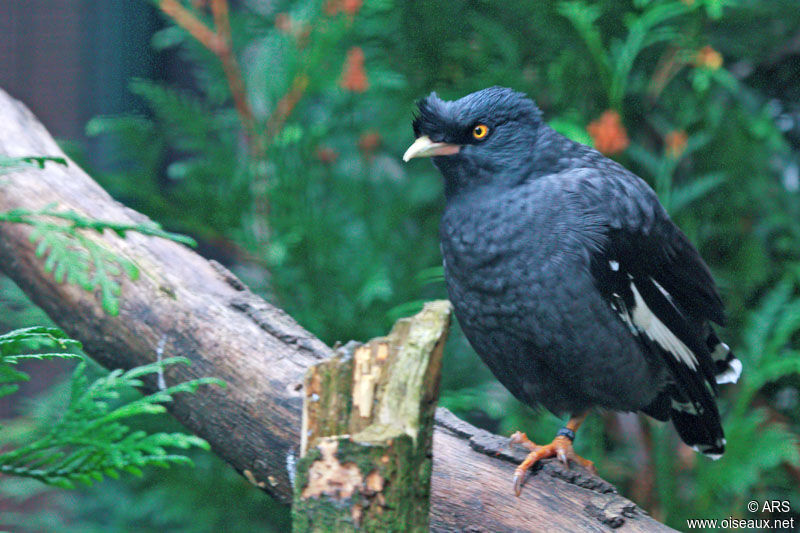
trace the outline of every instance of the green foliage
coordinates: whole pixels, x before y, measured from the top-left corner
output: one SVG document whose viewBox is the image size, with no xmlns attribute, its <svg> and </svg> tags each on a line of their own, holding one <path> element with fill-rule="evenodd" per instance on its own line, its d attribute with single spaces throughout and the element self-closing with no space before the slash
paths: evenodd
<svg viewBox="0 0 800 533">
<path fill-rule="evenodd" d="M 364 100 L 337 87 L 344 57 L 353 39 L 341 37 L 359 31 L 346 16 L 328 17 L 314 2 L 284 5 L 297 25 L 310 28 L 306 44 L 301 47 L 293 36 L 275 30 L 269 17 L 251 17 L 243 13 L 232 21 L 250 41 L 251 67 L 243 74 L 252 91 L 248 94 L 262 134 L 246 144 L 231 108 L 218 95 L 220 88 L 225 92 L 224 77 L 215 76 L 218 68 L 201 46 L 176 27 L 167 28 L 153 38 L 159 47 L 168 46 L 195 63 L 200 97 L 153 82 L 134 80 L 130 89 L 144 100 L 154 118 L 126 116 L 97 118 L 86 127 L 90 135 L 114 133 L 121 143 L 132 140 L 136 150 L 120 150 L 114 171 L 101 181 L 130 206 L 211 243 L 235 235 L 234 254 L 283 274 L 270 279 L 268 290 L 281 296 L 287 311 L 327 341 L 375 336 L 384 333 L 390 324 L 386 314 L 404 287 L 416 287 L 415 274 L 437 261 L 437 249 L 428 237 L 436 232 L 437 179 L 410 180 L 396 159 L 380 148 L 370 152 L 359 149 L 359 138 L 378 127 L 390 125 L 396 130 L 392 144 L 405 141 L 409 108 L 382 106 L 380 100 Z M 268 134 L 278 103 L 296 79 L 307 79 L 307 88 L 300 108 L 272 138 Z M 389 94 L 401 96 L 407 84 L 401 74 L 384 65 L 371 82 Z M 365 4 L 362 13 L 370 18 L 370 38 L 376 38 L 386 17 L 391 15 L 391 4 Z M 408 243 L 420 250 L 410 265 L 402 250 Z M 166 168 L 166 188 L 153 179 L 159 168 Z M 251 157 L 248 152 L 267 144 L 264 156 Z M 323 165 L 319 158 L 327 149 L 335 160 Z M 360 322 L 362 315 L 375 316 L 376 321 Z M 417 220 L 427 220 L 427 227 L 421 232 Z M 336 279 L 336 284 L 317 283 L 324 278 Z M 357 127 L 368 115 L 374 122 Z M 258 289 L 262 280 L 247 280 Z M 382 216 L 370 212 L 379 204 Z M 306 101 L 319 103 L 306 108 Z M 250 26 L 241 26 L 246 16 Z"/>
<path fill-rule="evenodd" d="M 127 389 L 143 387 L 143 377 L 161 372 L 166 365 L 189 362 L 183 358 L 171 358 L 158 363 L 137 367 L 126 372 L 115 370 L 90 382 L 86 363 L 80 363 L 73 373 L 70 385 L 71 393 L 65 411 L 59 420 L 48 423 L 16 438 L 23 444 L 0 454 L 0 473 L 35 479 L 47 484 L 72 489 L 76 483 L 90 485 L 106 476 L 117 478 L 121 470 L 141 476 L 143 468 L 150 466 L 166 467 L 172 464 L 192 464 L 186 456 L 169 453 L 166 448 L 186 449 L 192 447 L 208 448 L 208 444 L 200 438 L 180 433 L 150 433 L 140 430 L 133 431 L 123 421 L 138 416 L 164 413 L 174 394 L 183 392 L 192 393 L 202 384 L 222 384 L 218 379 L 206 378 L 185 382 L 127 402 L 118 402 L 120 394 Z M 12 332 L 2 337 L 3 363 L 15 363 L 22 359 L 76 356 L 62 353 L 20 354 L 18 348 L 78 346 L 77 342 L 65 338 L 61 332 L 48 328 L 30 328 Z M 25 378 L 24 374 L 17 372 L 9 377 L 18 381 Z"/>
<path fill-rule="evenodd" d="M 2 524 L 10 531 L 57 531 L 67 533 L 122 531 L 169 531 L 195 533 L 210 531 L 247 531 L 251 528 L 239 528 L 237 524 L 257 524 L 260 531 L 286 531 L 289 526 L 288 513 L 245 480 L 220 459 L 207 452 L 207 445 L 199 443 L 187 449 L 162 443 L 161 448 L 178 448 L 185 459 L 167 461 L 167 465 L 194 464 L 194 468 L 175 468 L 146 471 L 140 476 L 107 476 L 103 482 L 86 485 L 79 480 L 69 480 L 77 486 L 74 490 L 65 491 L 58 485 L 49 485 L 31 477 L 0 475 L 0 489 L 5 507 L 2 516 Z M 97 387 L 94 380 L 105 372 L 88 360 L 82 372 L 83 392 L 72 387 L 72 380 L 50 388 L 33 400 L 17 400 L 17 406 L 22 405 L 20 416 L 3 422 L 0 438 L 5 451 L 38 442 L 57 424 L 66 420 L 66 408 L 76 395 L 85 396 L 93 386 L 92 397 L 106 404 L 104 416 L 120 408 L 141 400 L 141 394 L 131 386 L 119 386 L 110 391 L 104 386 Z M 27 360 L 35 361 L 51 352 L 78 358 L 61 350 L 75 350 L 80 346 L 55 328 L 22 328 L 1 336 L 3 354 L 17 358 L 14 371 Z M 115 420 L 114 424 L 130 427 L 125 434 L 163 435 L 152 439 L 195 440 L 178 436 L 184 428 L 170 416 L 155 413 Z M 23 302 L 2 301 L 3 309 L 13 309 L 14 314 L 6 319 L 21 317 L 23 322 L 46 320 L 22 308 Z M 21 506 L 29 512 L 13 512 L 14 502 L 38 502 L 47 501 L 49 506 L 30 512 L 30 504 Z M 84 447 L 84 442 L 68 447 L 54 448 L 47 453 L 56 454 Z M 28 364 L 28 372 L 35 376 L 43 364 Z M 98 396 L 104 389 L 108 392 L 117 391 L 107 402 Z M 99 444 L 93 432 L 86 439 L 92 446 Z M 72 418 L 71 429 L 80 429 L 80 423 Z M 113 447 L 120 446 L 126 435 L 121 435 Z M 3 283 L 3 296 L 11 292 Z M 121 385 L 123 378 L 119 376 L 112 380 Z M 5 375 L 5 364 L 1 364 L 0 375 Z M 96 418 L 89 416 L 85 423 L 93 423 Z M 167 450 L 167 455 L 175 457 L 176 451 Z M 81 416 L 95 407 L 90 404 Z M 141 470 L 143 465 L 133 464 Z"/>
<path fill-rule="evenodd" d="M 194 468 L 173 468 L 147 473 L 143 476 L 123 476 L 118 479 L 107 479 L 90 487 L 81 486 L 75 490 L 67 491 L 22 478 L 0 478 L 0 488 L 5 504 L 16 501 L 47 501 L 47 506 L 38 506 L 34 512 L 14 512 L 3 510 L 2 523 L 11 531 L 57 531 L 61 533 L 107 533 L 112 531 L 146 533 L 205 533 L 219 531 L 234 533 L 246 533 L 254 531 L 279 533 L 292 530 L 288 509 L 258 490 L 220 458 L 199 448 L 183 452 L 194 462 Z M 145 427 L 152 432 L 180 431 L 179 425 L 167 417 L 150 417 Z M 46 415 L 47 410 L 35 409 L 39 416 Z"/>
<path fill-rule="evenodd" d="M 629 77 L 633 68 L 634 62 L 645 48 L 664 42 L 673 42 L 680 39 L 681 33 L 674 20 L 690 11 L 687 2 L 642 2 L 646 6 L 641 12 L 629 14 L 626 21 L 628 33 L 624 39 L 617 39 L 612 42 L 607 52 L 603 45 L 600 27 L 595 23 L 602 12 L 601 5 L 588 5 L 580 0 L 558 3 L 558 11 L 570 20 L 585 42 L 606 85 L 610 109 L 620 109 L 627 89 Z"/>
<path fill-rule="evenodd" d="M 64 158 L 56 157 L 40 157 L 36 156 L 18 157 L 11 157 L 0 154 L 0 175 L 5 174 L 27 168 L 43 168 L 47 162 L 52 162 L 66 166 L 67 162 Z"/>
<path fill-rule="evenodd" d="M 194 239 L 162 230 L 156 223 L 127 224 L 89 219 L 73 211 L 59 211 L 56 205 L 49 205 L 39 210 L 16 209 L 0 213 L 0 223 L 5 222 L 26 224 L 34 227 L 29 239 L 34 242 L 38 241 L 36 256 L 46 257 L 45 270 L 53 273 L 55 281 L 76 284 L 88 291 L 99 290 L 103 307 L 111 316 L 119 313 L 120 284 L 117 280 L 123 273 L 133 280 L 138 278 L 139 270 L 134 262 L 109 248 L 107 242 L 92 237 L 92 232 L 102 235 L 107 228 L 123 239 L 129 231 L 165 238 L 191 246 L 195 245 Z"/>
<path fill-rule="evenodd" d="M 764 407 L 757 398 L 759 394 L 774 398 L 775 390 L 769 391 L 771 385 L 796 383 L 800 370 L 800 354 L 792 345 L 792 338 L 800 337 L 800 300 L 797 296 L 797 276 L 783 279 L 763 297 L 761 305 L 752 313 L 745 329 L 742 350 L 739 354 L 746 364 L 741 384 L 732 402 L 725 426 L 728 445 L 724 459 L 716 462 L 702 461 L 689 475 L 679 474 L 682 491 L 674 491 L 665 486 L 661 491 L 661 501 L 668 515 L 677 524 L 688 518 L 716 515 L 716 510 L 742 508 L 750 500 L 765 500 L 788 497 L 796 503 L 798 495 L 779 491 L 776 496 L 775 487 L 788 487 L 794 484 L 781 465 L 800 466 L 800 438 L 785 421 L 779 421 L 780 416 L 774 407 Z M 679 466 L 674 457 L 663 452 L 656 462 L 661 479 L 672 479 Z M 797 400 L 793 399 L 783 410 L 796 413 Z M 797 390 L 791 384 L 787 390 Z"/>
<path fill-rule="evenodd" d="M 165 467 L 172 463 L 191 463 L 186 457 L 167 453 L 166 448 L 209 447 L 201 438 L 177 433 L 147 433 L 141 430 L 133 431 L 122 421 L 138 416 L 165 413 L 164 404 L 170 402 L 174 394 L 181 392 L 194 392 L 199 385 L 213 383 L 220 384 L 219 380 L 208 378 L 183 383 L 131 401 L 118 402 L 121 392 L 144 385 L 142 380 L 145 376 L 162 372 L 166 365 L 189 362 L 182 358 L 172 358 L 161 362 L 135 368 L 126 372 L 115 370 L 90 382 L 84 361 L 73 372 L 70 386 L 71 394 L 65 411 L 58 421 L 45 420 L 40 426 L 25 432 L 16 432 L 15 438 L 21 445 L 0 454 L 0 473 L 35 479 L 51 485 L 70 488 L 76 483 L 90 484 L 106 475 L 116 478 L 121 469 L 141 476 L 141 468 L 152 465 Z M 29 379 L 28 374 L 16 368 L 20 362 L 76 358 L 81 359 L 79 342 L 69 338 L 59 329 L 48 327 L 27 327 L 0 335 L 0 397 L 16 392 L 20 383 Z M 7 449 L 9 443 L 6 435 L 4 444 Z"/>
<path fill-rule="evenodd" d="M 743 340 L 745 349 L 749 355 L 750 366 L 747 378 L 737 396 L 735 407 L 735 414 L 743 414 L 745 409 L 752 403 L 757 393 L 765 386 L 793 374 L 800 374 L 800 352 L 795 341 L 800 333 L 800 300 L 797 296 L 797 292 L 800 287 L 800 277 L 795 273 L 787 276 L 765 295 L 760 306 L 752 315 Z"/>
<path fill-rule="evenodd" d="M 29 375 L 15 368 L 19 362 L 27 360 L 35 360 L 81 358 L 77 354 L 66 351 L 80 349 L 80 342 L 68 338 L 60 329 L 46 327 L 31 327 L 16 330 L 0 335 L 0 397 L 6 396 L 17 391 L 20 382 L 29 381 Z M 54 349 L 59 351 L 40 352 L 44 349 Z"/>
</svg>

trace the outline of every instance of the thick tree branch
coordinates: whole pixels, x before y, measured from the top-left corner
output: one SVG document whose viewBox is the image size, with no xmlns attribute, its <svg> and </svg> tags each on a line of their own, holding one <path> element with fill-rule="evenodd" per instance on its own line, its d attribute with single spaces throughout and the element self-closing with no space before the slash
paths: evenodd
<svg viewBox="0 0 800 533">
<path fill-rule="evenodd" d="M 137 263 L 142 274 L 136 282 L 123 280 L 119 317 L 105 314 L 97 297 L 74 286 L 56 283 L 35 254 L 35 244 L 30 241 L 30 228 L 23 224 L 0 224 L 0 269 L 11 278 L 66 331 L 83 342 L 87 352 L 105 366 L 128 368 L 153 361 L 160 341 L 165 343 L 164 356 L 182 355 L 194 361 L 190 367 L 175 366 L 166 371 L 167 385 L 202 376 L 216 376 L 228 382 L 228 388 L 209 387 L 198 394 L 177 398 L 170 411 L 190 430 L 208 440 L 216 452 L 253 483 L 285 502 L 291 501 L 292 489 L 288 472 L 299 452 L 303 377 L 309 366 L 333 355 L 331 350 L 281 311 L 255 295 L 224 268 L 175 243 L 132 233 L 125 241 L 109 233 L 91 236 L 113 251 Z M 431 507 L 431 528 L 436 531 L 608 531 L 615 526 L 625 532 L 670 531 L 617 494 L 609 484 L 578 469 L 566 471 L 549 461 L 528 480 L 519 499 L 511 491 L 512 462 L 521 458 L 504 448 L 506 440 L 470 426 L 440 409 L 435 430 Z M 0 177 L 0 212 L 16 208 L 38 209 L 50 203 L 96 218 L 126 222 L 141 222 L 146 218 L 116 202 L 70 160 L 69 166 L 49 165 L 43 170 L 29 169 Z M 54 140 L 24 106 L 0 90 L 0 155 L 62 155 Z"/>
</svg>

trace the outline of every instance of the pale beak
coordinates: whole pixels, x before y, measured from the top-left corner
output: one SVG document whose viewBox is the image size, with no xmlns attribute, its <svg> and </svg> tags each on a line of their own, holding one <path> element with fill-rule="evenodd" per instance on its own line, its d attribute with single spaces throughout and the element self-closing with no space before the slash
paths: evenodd
<svg viewBox="0 0 800 533">
<path fill-rule="evenodd" d="M 410 159 L 420 157 L 443 156 L 452 155 L 458 153 L 461 147 L 460 145 L 451 144 L 442 142 L 433 142 L 426 134 L 418 138 L 407 150 L 403 156 L 404 162 L 408 162 Z"/>
</svg>

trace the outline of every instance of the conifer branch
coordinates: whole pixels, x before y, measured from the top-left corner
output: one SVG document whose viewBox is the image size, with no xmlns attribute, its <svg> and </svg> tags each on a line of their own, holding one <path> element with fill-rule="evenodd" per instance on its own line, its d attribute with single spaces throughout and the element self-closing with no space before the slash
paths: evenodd
<svg viewBox="0 0 800 533">
<path fill-rule="evenodd" d="M 194 14 L 177 0 L 157 0 L 156 5 L 179 26 L 185 30 L 196 39 L 219 59 L 224 70 L 236 109 L 249 136 L 255 135 L 255 118 L 247 97 L 246 89 L 237 60 L 233 51 L 229 15 L 229 10 L 227 0 L 212 0 L 211 6 L 216 29 L 212 29 L 203 22 Z"/>
</svg>

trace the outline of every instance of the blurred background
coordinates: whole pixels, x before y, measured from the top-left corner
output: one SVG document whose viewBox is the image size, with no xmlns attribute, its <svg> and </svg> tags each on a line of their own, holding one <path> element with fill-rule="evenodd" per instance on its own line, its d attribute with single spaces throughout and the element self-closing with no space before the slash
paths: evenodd
<svg viewBox="0 0 800 533">
<path fill-rule="evenodd" d="M 613 157 L 648 181 L 712 268 L 729 308 L 730 322 L 723 334 L 745 364 L 741 383 L 724 389 L 720 403 L 729 447 L 722 461 L 709 462 L 681 444 L 671 427 L 640 416 L 599 413 L 589 418 L 575 449 L 595 461 L 601 475 L 658 519 L 682 530 L 686 518 L 752 518 L 744 505 L 751 499 L 789 500 L 800 524 L 800 14 L 796 0 L 485 1 L 317 0 L 6 0 L 0 3 L 0 87 L 29 105 L 71 156 L 117 199 L 175 231 L 194 236 L 203 255 L 218 260 L 328 343 L 381 336 L 397 318 L 417 311 L 425 300 L 445 297 L 437 232 L 443 200 L 440 176 L 427 161 L 402 165 L 400 156 L 413 139 L 410 125 L 415 100 L 433 90 L 450 99 L 492 85 L 510 86 L 535 98 L 552 127 Z M 151 471 L 69 491 L 13 478 L 0 478 L 0 525 L 14 531 L 277 531 L 289 528 L 288 510 L 257 490 L 208 452 L 192 453 L 196 466 Z M 441 404 L 480 427 L 507 434 L 519 428 L 538 441 L 549 441 L 562 420 L 521 406 L 491 376 L 456 328 L 446 348 Z M 31 363 L 32 382 L 0 407 L 5 432 L 58 414 L 67 392 L 61 383 L 70 364 Z M 11 281 L 0 277 L 0 331 L 48 322 Z M 173 429 L 176 424 L 166 417 L 146 425 Z"/>
</svg>

